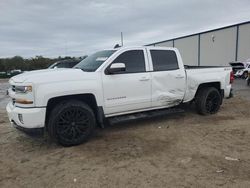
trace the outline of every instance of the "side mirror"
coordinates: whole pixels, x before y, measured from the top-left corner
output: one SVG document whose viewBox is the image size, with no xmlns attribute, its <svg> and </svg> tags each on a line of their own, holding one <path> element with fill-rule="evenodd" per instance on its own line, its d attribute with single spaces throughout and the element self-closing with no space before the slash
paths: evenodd
<svg viewBox="0 0 250 188">
<path fill-rule="evenodd" d="M 110 74 L 113 74 L 118 72 L 122 72 L 126 70 L 126 67 L 124 63 L 116 63 L 112 64 L 108 69 L 108 73 Z"/>
</svg>

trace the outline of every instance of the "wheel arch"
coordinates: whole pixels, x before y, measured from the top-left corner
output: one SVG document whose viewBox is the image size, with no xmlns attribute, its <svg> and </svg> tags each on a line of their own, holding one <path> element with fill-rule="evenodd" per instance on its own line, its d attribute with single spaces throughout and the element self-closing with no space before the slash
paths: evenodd
<svg viewBox="0 0 250 188">
<path fill-rule="evenodd" d="M 95 95 L 90 93 L 86 93 L 86 94 L 67 95 L 54 97 L 49 99 L 46 106 L 46 110 L 45 125 L 47 126 L 50 115 L 52 110 L 55 106 L 56 105 L 63 101 L 72 100 L 70 99 L 82 101 L 87 104 L 93 111 L 95 115 L 97 121 L 99 126 L 100 125 L 103 129 L 104 114 L 102 106 L 98 106 L 97 103 L 97 101 Z"/>
<path fill-rule="evenodd" d="M 205 87 L 214 87 L 219 90 L 221 89 L 221 83 L 219 82 L 210 82 L 206 83 L 203 83 L 198 86 L 196 93 L 197 93 L 198 90 Z"/>
<path fill-rule="evenodd" d="M 203 83 L 199 85 L 196 91 L 194 99 L 195 99 L 199 91 L 204 88 L 209 87 L 213 87 L 217 89 L 221 95 L 221 97 L 223 100 L 224 95 L 224 91 L 221 87 L 221 83 L 219 82 L 209 82 L 207 83 Z M 221 101 L 222 104 L 222 100 Z"/>
</svg>

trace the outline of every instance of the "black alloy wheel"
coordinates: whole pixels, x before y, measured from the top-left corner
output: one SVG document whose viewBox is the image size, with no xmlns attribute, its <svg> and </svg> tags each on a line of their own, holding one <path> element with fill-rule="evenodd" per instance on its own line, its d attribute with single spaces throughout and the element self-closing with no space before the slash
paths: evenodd
<svg viewBox="0 0 250 188">
<path fill-rule="evenodd" d="M 214 87 L 207 87 L 199 89 L 199 90 L 196 95 L 195 99 L 195 103 L 197 111 L 199 114 L 204 115 L 214 114 L 217 113 L 220 108 L 220 106 L 222 103 L 222 97 L 219 91 Z"/>
<path fill-rule="evenodd" d="M 213 114 L 217 112 L 218 110 L 219 105 L 220 107 L 221 98 L 219 94 L 218 96 L 218 92 L 214 90 L 215 91 L 210 92 L 207 97 L 205 107 L 206 105 L 206 112 L 210 114 Z"/>
<path fill-rule="evenodd" d="M 49 133 L 51 137 L 55 138 L 58 142 L 60 144 L 64 146 L 71 146 L 80 144 L 87 140 L 88 138 L 91 134 L 92 133 L 95 126 L 95 117 L 93 112 L 91 108 L 83 102 L 71 100 L 71 101 L 61 103 L 54 108 L 50 116 L 48 128 Z"/>
</svg>

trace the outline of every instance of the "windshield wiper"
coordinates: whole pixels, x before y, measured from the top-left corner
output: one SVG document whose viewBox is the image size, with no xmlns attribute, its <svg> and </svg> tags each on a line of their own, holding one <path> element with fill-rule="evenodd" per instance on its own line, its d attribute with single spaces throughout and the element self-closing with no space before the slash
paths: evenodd
<svg viewBox="0 0 250 188">
<path fill-rule="evenodd" d="M 92 69 L 88 69 L 77 67 L 73 67 L 76 69 L 81 69 L 82 71 L 89 72 L 94 72 L 94 70 Z"/>
<path fill-rule="evenodd" d="M 88 72 L 93 72 L 93 70 L 89 69 L 82 69 L 83 71 Z"/>
<path fill-rule="evenodd" d="M 83 71 L 86 72 L 95 72 L 91 69 L 79 68 Z"/>
</svg>

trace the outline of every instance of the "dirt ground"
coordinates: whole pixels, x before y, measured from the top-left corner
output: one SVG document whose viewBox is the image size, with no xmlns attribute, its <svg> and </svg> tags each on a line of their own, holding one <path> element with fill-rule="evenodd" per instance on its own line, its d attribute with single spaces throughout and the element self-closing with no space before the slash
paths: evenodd
<svg viewBox="0 0 250 188">
<path fill-rule="evenodd" d="M 102 130 L 97 128 L 95 135 L 86 143 L 76 147 L 64 148 L 48 141 L 44 138 L 32 138 L 18 131 L 10 126 L 5 110 L 1 106 L 0 115 L 0 187 L 107 187 L 231 187 L 250 187 L 250 100 L 245 96 L 250 95 L 250 89 L 239 86 L 244 81 L 236 81 L 236 97 L 225 101 L 218 114 L 204 117 L 196 114 L 192 108 L 181 114 L 172 115 L 127 123 L 112 125 Z M 0 104 L 5 104 L 7 100 L 4 96 L 4 92 L 0 91 Z M 9 86 L 4 81 L 0 81 L 1 90 Z M 230 157 L 239 160 L 226 160 L 225 157 Z"/>
</svg>

